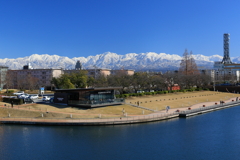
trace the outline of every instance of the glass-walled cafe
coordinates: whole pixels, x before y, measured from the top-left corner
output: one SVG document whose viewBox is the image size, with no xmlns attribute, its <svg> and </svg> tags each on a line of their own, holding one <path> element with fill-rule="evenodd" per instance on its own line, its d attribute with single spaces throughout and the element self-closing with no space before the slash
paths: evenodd
<svg viewBox="0 0 240 160">
<path fill-rule="evenodd" d="M 124 99 L 119 99 L 115 98 L 115 90 L 120 89 L 119 87 L 114 87 L 110 88 L 89 88 L 69 89 L 61 89 L 55 90 L 54 98 L 54 102 L 57 103 L 64 103 L 70 106 L 83 107 L 90 108 L 95 107 L 99 107 L 111 105 L 115 105 L 122 104 L 124 103 Z"/>
</svg>

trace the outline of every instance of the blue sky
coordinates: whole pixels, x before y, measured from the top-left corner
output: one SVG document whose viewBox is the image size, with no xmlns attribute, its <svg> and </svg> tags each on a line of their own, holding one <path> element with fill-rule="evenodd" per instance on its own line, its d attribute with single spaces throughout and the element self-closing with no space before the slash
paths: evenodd
<svg viewBox="0 0 240 160">
<path fill-rule="evenodd" d="M 233 57 L 239 56 L 240 46 L 240 12 L 239 8 L 240 4 L 240 0 L 154 0 L 0 0 L 0 58 L 15 58 L 29 56 L 33 54 L 44 54 L 66 56 L 71 58 L 76 57 L 95 55 L 110 51 L 119 54 L 152 52 L 182 55 L 185 49 L 192 50 L 193 54 L 214 55 L 214 54 L 223 55 L 223 33 L 230 33 L 230 56 Z"/>
</svg>

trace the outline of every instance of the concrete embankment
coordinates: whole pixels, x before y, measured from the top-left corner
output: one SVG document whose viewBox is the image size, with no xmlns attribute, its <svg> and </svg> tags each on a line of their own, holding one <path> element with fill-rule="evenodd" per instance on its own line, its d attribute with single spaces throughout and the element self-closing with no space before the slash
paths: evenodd
<svg viewBox="0 0 240 160">
<path fill-rule="evenodd" d="M 74 126 L 101 125 L 115 125 L 126 124 L 143 123 L 157 121 L 166 120 L 179 117 L 187 117 L 205 113 L 217 110 L 231 107 L 240 105 L 240 101 L 232 102 L 233 101 L 219 105 L 215 105 L 204 107 L 203 106 L 198 108 L 183 111 L 179 112 L 173 112 L 169 113 L 157 112 L 153 114 L 140 116 L 136 116 L 116 118 L 110 118 L 80 119 L 68 118 L 62 119 L 58 119 L 36 118 L 11 118 L 13 117 L 0 118 L 0 123 L 5 124 L 17 124 L 38 125 L 62 125 L 69 126 L 76 125 Z"/>
<path fill-rule="evenodd" d="M 179 117 L 178 113 L 170 113 L 168 114 L 148 115 L 144 116 L 128 117 L 116 118 L 100 119 L 102 118 L 96 119 L 50 119 L 30 118 L 2 118 L 0 119 L 1 123 L 6 124 L 20 124 L 39 125 L 64 125 L 68 126 L 75 125 L 113 125 L 126 124 L 143 123 L 157 121 L 170 119 Z"/>
<path fill-rule="evenodd" d="M 235 106 L 240 105 L 240 101 L 234 101 L 236 102 L 232 101 L 234 102 L 230 102 L 222 104 L 218 104 L 210 106 L 197 108 L 192 110 L 181 111 L 179 114 L 179 117 L 187 117 L 196 115 L 205 113 L 214 111 L 227 108 Z"/>
</svg>

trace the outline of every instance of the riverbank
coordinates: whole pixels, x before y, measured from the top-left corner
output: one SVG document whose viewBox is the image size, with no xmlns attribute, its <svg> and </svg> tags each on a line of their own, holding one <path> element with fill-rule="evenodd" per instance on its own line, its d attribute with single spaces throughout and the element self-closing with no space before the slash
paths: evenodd
<svg viewBox="0 0 240 160">
<path fill-rule="evenodd" d="M 73 108 L 68 106 L 49 106 L 51 105 L 38 106 L 38 104 L 30 104 L 18 106 L 14 106 L 12 109 L 9 105 L 0 107 L 0 121 L 3 123 L 33 124 L 48 125 L 98 125 L 121 124 L 125 124 L 147 122 L 154 121 L 163 120 L 171 118 L 175 118 L 179 116 L 179 112 L 186 110 L 190 108 L 193 110 L 202 107 L 203 105 L 208 106 L 215 105 L 220 101 L 209 101 L 213 99 L 218 100 L 224 99 L 225 102 L 228 103 L 236 99 L 236 94 L 206 91 L 204 92 L 199 92 L 182 94 L 178 94 L 155 96 L 142 97 L 138 99 L 136 97 L 128 99 L 128 101 L 139 100 L 142 102 L 146 102 L 144 107 L 150 107 L 156 103 L 163 106 L 163 109 L 159 111 L 157 109 L 153 112 L 139 108 L 128 105 L 112 106 L 94 109 L 86 110 L 81 109 L 77 108 Z M 191 105 L 187 106 L 179 105 L 174 106 L 175 102 L 189 104 L 195 102 L 196 104 Z M 172 107 L 166 113 L 166 104 Z M 206 102 L 198 103 L 201 99 L 205 99 L 208 98 Z M 139 104 L 143 106 L 143 103 Z M 227 98 L 231 98 L 227 100 Z"/>
<path fill-rule="evenodd" d="M 216 102 L 208 102 L 200 104 L 197 104 L 187 108 L 171 109 L 167 111 L 159 111 L 148 115 L 134 116 L 129 116 L 117 118 L 106 118 L 104 119 L 100 117 L 97 119 L 74 119 L 70 117 L 68 118 L 60 119 L 54 118 L 56 119 L 36 118 L 11 118 L 11 116 L 3 118 L 0 118 L 0 122 L 3 124 L 20 124 L 41 125 L 67 125 L 65 126 L 74 125 L 112 125 L 140 123 L 143 123 L 157 121 L 170 119 L 179 117 L 180 114 L 186 111 L 188 112 L 190 107 L 195 116 L 194 111 L 195 109 L 195 113 L 200 112 L 196 110 L 197 109 L 203 108 L 204 110 L 213 111 L 213 109 L 209 110 L 208 106 L 214 107 L 216 111 L 216 109 L 221 109 L 223 108 L 236 106 L 240 104 L 240 101 L 234 101 L 235 97 L 228 100 L 222 105 L 217 105 Z"/>
<path fill-rule="evenodd" d="M 165 113 L 162 111 L 153 114 L 142 116 L 137 116 L 114 118 L 103 119 L 99 117 L 99 119 L 71 119 L 73 118 L 65 119 L 51 119 L 23 118 L 10 118 L 12 117 L 4 118 L 0 118 L 0 122 L 3 124 L 20 124 L 41 125 L 64 125 L 66 126 L 77 125 L 81 126 L 86 125 L 113 125 L 126 124 L 143 123 L 157 121 L 164 120 L 181 117 L 180 115 L 186 111 L 189 111 L 189 108 L 182 108 L 182 111 L 178 112 L 174 111 L 170 111 Z M 223 104 L 221 105 L 216 105 L 216 104 L 209 106 L 212 102 L 205 103 L 205 107 L 197 106 L 197 105 L 192 107 L 191 112 L 190 114 L 195 115 L 200 114 L 199 109 L 201 110 L 201 114 L 207 112 L 226 108 L 240 105 L 240 101 L 233 101 L 233 99 L 230 99 Z"/>
</svg>

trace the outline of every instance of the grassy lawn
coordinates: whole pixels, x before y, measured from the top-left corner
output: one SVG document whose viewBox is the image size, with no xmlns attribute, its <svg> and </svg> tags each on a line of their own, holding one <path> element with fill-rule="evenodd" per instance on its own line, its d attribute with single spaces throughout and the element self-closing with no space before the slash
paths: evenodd
<svg viewBox="0 0 240 160">
<path fill-rule="evenodd" d="M 129 98 L 125 101 L 128 103 L 135 104 L 139 101 L 139 105 L 145 107 L 156 110 L 163 110 L 167 107 L 165 106 L 169 106 L 172 108 L 179 108 L 188 107 L 192 105 L 204 102 L 210 102 L 214 101 L 218 102 L 221 100 L 227 100 L 233 97 L 235 97 L 238 95 L 231 93 L 222 92 L 204 91 L 197 92 L 177 93 L 166 94 L 162 95 L 150 96 L 137 97 Z"/>
<path fill-rule="evenodd" d="M 129 116 L 139 115 L 143 115 L 142 114 L 143 109 L 136 108 L 129 105 L 121 105 L 102 107 L 101 108 L 85 109 L 63 105 L 51 104 L 32 104 L 22 105 L 16 106 L 15 104 L 13 109 L 11 108 L 9 103 L 0 102 L 1 107 L 5 104 L 10 108 L 4 108 L 0 107 L 0 117 L 7 117 L 10 112 L 11 117 L 36 118 L 41 118 L 43 113 L 45 118 L 70 118 L 71 113 L 73 118 L 98 118 L 101 113 L 101 118 L 119 117 L 123 117 L 123 107 L 125 111 Z M 172 108 L 178 108 L 187 107 L 191 105 L 203 102 L 210 101 L 214 101 L 218 102 L 221 100 L 226 100 L 237 96 L 236 94 L 208 91 L 203 91 L 199 92 L 177 93 L 162 95 L 134 97 L 126 99 L 127 103 L 135 104 L 139 101 L 141 106 L 152 109 L 157 110 L 164 110 L 166 106 L 170 106 Z M 154 112 L 144 110 L 144 115 L 149 114 Z"/>
<path fill-rule="evenodd" d="M 100 114 L 102 118 L 118 117 L 122 117 L 123 115 L 123 108 L 128 115 L 142 115 L 142 109 L 137 108 L 129 105 L 119 105 L 103 107 L 99 108 L 89 109 L 84 109 L 62 105 L 46 104 L 36 104 L 18 105 L 20 106 L 14 105 L 14 106 L 13 110 L 10 106 L 10 104 L 6 103 L 0 102 L 0 105 L 7 104 L 8 107 L 9 105 L 9 109 L 4 108 L 0 108 L 0 117 L 7 117 L 9 112 L 11 115 L 11 117 L 28 117 L 35 118 L 33 117 L 41 118 L 43 112 L 45 118 L 69 118 L 71 113 L 73 118 L 98 118 Z M 150 111 L 144 110 L 144 114 L 148 114 L 153 113 Z"/>
</svg>

